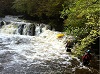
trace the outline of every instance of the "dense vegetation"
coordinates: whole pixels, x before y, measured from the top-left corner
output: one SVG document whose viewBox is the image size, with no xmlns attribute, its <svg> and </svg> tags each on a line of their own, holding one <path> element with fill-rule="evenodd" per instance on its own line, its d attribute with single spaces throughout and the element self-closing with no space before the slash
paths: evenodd
<svg viewBox="0 0 100 74">
<path fill-rule="evenodd" d="M 76 1 L 72 2 L 70 6 L 68 7 L 66 3 L 62 6 L 64 6 L 64 8 L 62 12 L 62 16 L 60 17 L 63 17 L 67 15 L 68 16 L 67 20 L 66 18 L 64 22 L 66 23 L 63 25 L 67 26 L 65 28 L 65 32 L 66 30 L 67 34 L 71 34 L 77 38 L 77 42 L 78 42 L 75 46 L 75 54 L 81 54 L 83 50 L 89 47 L 90 47 L 91 43 L 93 43 L 95 40 L 96 39 L 99 37 L 100 33 L 99 28 L 100 30 L 100 17 L 99 19 L 100 13 L 99 15 L 100 11 L 100 5 L 99 7 L 100 1 L 98 0 L 74 0 Z"/>
<path fill-rule="evenodd" d="M 54 18 L 59 17 L 60 14 L 59 11 L 62 11 L 63 8 L 62 5 L 64 1 L 65 0 L 15 0 L 13 7 L 14 8 L 19 12 L 20 12 L 24 13 L 29 14 L 29 15 L 34 17 L 34 16 L 42 18 L 44 18 L 44 16 L 47 17 L 54 17 L 52 18 L 56 17 Z"/>
<path fill-rule="evenodd" d="M 0 14 L 4 14 L 6 11 L 6 14 L 9 10 L 9 9 L 12 11 L 8 13 L 12 13 L 11 12 L 15 13 L 16 14 L 18 12 L 20 14 L 28 15 L 27 19 L 29 17 L 39 20 L 41 22 L 46 21 L 44 22 L 50 25 L 55 28 L 56 28 L 56 30 L 62 31 L 62 30 L 68 34 L 69 35 L 73 35 L 76 39 L 76 45 L 74 46 L 75 52 L 75 54 L 79 54 L 80 55 L 84 50 L 84 49 L 88 47 L 99 37 L 100 33 L 99 29 L 100 27 L 100 17 L 99 19 L 100 13 L 100 5 L 99 7 L 100 1 L 98 0 L 4 0 L 0 1 L 1 8 L 0 9 Z M 4 4 L 1 3 L 3 2 Z M 17 10 L 14 12 L 13 11 Z M 41 21 L 42 20 L 44 21 Z"/>
<path fill-rule="evenodd" d="M 14 12 L 11 7 L 12 7 L 13 3 L 11 3 L 15 0 L 0 0 L 0 16 L 4 16 L 6 14 L 10 14 L 14 13 Z"/>
</svg>

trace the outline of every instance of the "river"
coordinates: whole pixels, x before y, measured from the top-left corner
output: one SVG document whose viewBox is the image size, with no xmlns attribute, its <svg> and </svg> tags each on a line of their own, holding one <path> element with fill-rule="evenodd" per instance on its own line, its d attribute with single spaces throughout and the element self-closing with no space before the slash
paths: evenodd
<svg viewBox="0 0 100 74">
<path fill-rule="evenodd" d="M 92 66 L 87 67 L 82 65 L 82 64 L 81 60 L 76 57 L 74 57 L 69 53 L 66 52 L 65 48 L 65 44 L 64 44 L 66 39 L 68 38 L 72 38 L 72 36 L 66 36 L 66 35 L 62 38 L 57 38 L 56 35 L 62 32 L 53 31 L 48 29 L 47 26 L 43 26 L 46 25 L 42 23 L 42 25 L 41 25 L 37 23 L 33 23 L 27 22 L 18 18 L 15 16 L 6 16 L 6 17 L 1 19 L 2 22 L 2 20 L 5 22 L 3 26 L 1 26 L 0 31 L 0 74 L 99 74 L 99 64 L 97 60 L 97 58 L 93 58 L 96 60 L 92 61 Z M 29 32 L 30 30 L 31 32 L 31 33 Z M 36 25 L 32 25 L 33 24 L 34 24 Z M 35 28 L 33 27 L 35 26 Z"/>
</svg>

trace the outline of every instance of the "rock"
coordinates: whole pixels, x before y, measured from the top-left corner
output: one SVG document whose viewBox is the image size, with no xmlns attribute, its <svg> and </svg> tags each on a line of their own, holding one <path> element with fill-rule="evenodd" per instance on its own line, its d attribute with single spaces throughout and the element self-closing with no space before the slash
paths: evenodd
<svg viewBox="0 0 100 74">
<path fill-rule="evenodd" d="M 2 43 L 3 42 L 1 38 L 0 39 L 0 43 Z"/>
<path fill-rule="evenodd" d="M 0 73 L 4 68 L 0 62 Z"/>
<path fill-rule="evenodd" d="M 0 26 L 1 27 L 7 23 L 5 21 L 1 21 Z"/>
</svg>

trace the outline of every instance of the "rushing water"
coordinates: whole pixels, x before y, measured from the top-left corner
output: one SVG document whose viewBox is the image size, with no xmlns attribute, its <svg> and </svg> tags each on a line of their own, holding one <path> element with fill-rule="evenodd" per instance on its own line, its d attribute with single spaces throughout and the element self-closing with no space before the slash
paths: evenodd
<svg viewBox="0 0 100 74">
<path fill-rule="evenodd" d="M 23 20 L 19 20 L 19 19 L 15 17 L 11 17 L 7 16 L 1 20 L 5 21 L 6 19 L 6 23 L 2 26 L 1 25 L 0 34 L 0 74 L 98 74 L 98 71 L 92 67 L 86 67 L 82 65 L 81 61 L 77 58 L 76 57 L 72 58 L 71 54 L 66 52 L 65 47 L 64 41 L 65 42 L 67 38 L 73 38 L 70 36 L 65 36 L 62 38 L 57 38 L 56 35 L 61 32 L 59 32 L 48 30 L 47 27 L 44 26 L 44 24 L 40 25 L 40 24 L 35 23 L 33 27 L 33 25 L 32 23 L 27 22 Z M 30 30 L 31 32 L 31 33 L 29 32 Z M 34 31 L 35 33 L 32 32 Z M 34 27 L 35 26 L 35 29 Z M 36 36 L 33 36 L 34 35 Z"/>
</svg>

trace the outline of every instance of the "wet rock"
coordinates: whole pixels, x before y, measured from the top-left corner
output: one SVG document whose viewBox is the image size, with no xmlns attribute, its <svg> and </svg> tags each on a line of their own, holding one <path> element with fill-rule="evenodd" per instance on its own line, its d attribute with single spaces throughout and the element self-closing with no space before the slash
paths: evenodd
<svg viewBox="0 0 100 74">
<path fill-rule="evenodd" d="M 4 68 L 1 64 L 0 62 L 0 73 Z"/>
<path fill-rule="evenodd" d="M 18 31 L 20 34 L 21 36 L 23 33 L 24 25 L 26 24 L 23 24 L 18 26 Z"/>
<path fill-rule="evenodd" d="M 1 27 L 7 23 L 3 21 L 2 22 L 1 20 L 0 27 Z"/>
<path fill-rule="evenodd" d="M 0 39 L 0 43 L 2 43 L 3 42 L 1 38 Z"/>
<path fill-rule="evenodd" d="M 19 41 L 15 41 L 15 44 L 19 44 L 22 43 L 18 40 Z"/>
<path fill-rule="evenodd" d="M 81 68 L 83 69 L 76 68 L 78 69 L 76 69 L 74 74 L 99 74 L 99 72 L 94 69 L 90 69 L 92 70 Z"/>
</svg>

